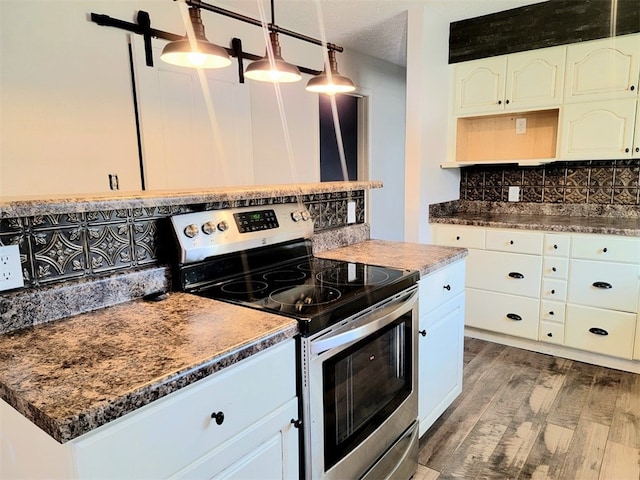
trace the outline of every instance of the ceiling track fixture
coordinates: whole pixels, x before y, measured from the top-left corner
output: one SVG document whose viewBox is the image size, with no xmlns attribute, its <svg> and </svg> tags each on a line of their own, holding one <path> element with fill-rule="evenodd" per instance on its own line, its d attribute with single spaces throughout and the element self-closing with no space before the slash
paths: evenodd
<svg viewBox="0 0 640 480">
<path fill-rule="evenodd" d="M 283 34 L 310 43 L 323 46 L 321 41 L 312 37 L 279 27 L 275 23 L 274 0 L 271 0 L 271 22 L 265 25 L 259 20 L 197 0 L 183 0 L 188 7 L 192 30 L 187 29 L 186 35 L 182 36 L 152 28 L 149 15 L 146 11 L 137 11 L 137 24 L 116 19 L 104 14 L 91 13 L 91 21 L 99 25 L 119 28 L 144 36 L 146 64 L 153 67 L 153 58 L 151 44 L 152 37 L 171 41 L 164 48 L 161 56 L 162 60 L 175 65 L 196 68 L 222 68 L 231 64 L 230 56 L 238 59 L 239 81 L 244 84 L 244 76 L 254 80 L 278 83 L 294 82 L 301 79 L 301 72 L 315 76 L 307 83 L 306 90 L 317 93 L 325 93 L 330 95 L 356 90 L 352 80 L 338 73 L 336 52 L 342 52 L 343 48 L 331 43 L 325 44 L 328 51 L 327 64 L 322 72 L 288 63 L 282 58 L 278 35 Z M 261 27 L 267 28 L 269 32 L 265 55 L 260 56 L 244 52 L 240 38 L 232 38 L 230 49 L 210 43 L 207 39 L 200 12 L 201 9 Z M 243 59 L 254 60 L 244 71 Z"/>
</svg>

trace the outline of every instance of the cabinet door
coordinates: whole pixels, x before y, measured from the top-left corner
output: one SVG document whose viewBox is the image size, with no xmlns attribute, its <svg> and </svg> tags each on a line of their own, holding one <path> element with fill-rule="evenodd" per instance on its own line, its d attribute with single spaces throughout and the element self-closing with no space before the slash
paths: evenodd
<svg viewBox="0 0 640 480">
<path fill-rule="evenodd" d="M 615 159 L 630 158 L 632 148 L 636 110 L 636 99 L 625 99 L 611 101 L 570 104 L 564 106 L 561 115 L 561 126 L 559 159 Z"/>
<path fill-rule="evenodd" d="M 504 102 L 506 55 L 484 59 L 461 63 L 456 66 L 455 83 L 456 89 L 455 102 L 455 114 L 464 115 L 473 113 L 494 112 L 504 110 Z"/>
<path fill-rule="evenodd" d="M 420 422 L 419 433 L 421 437 L 458 395 L 462 388 L 463 347 L 464 327 L 464 294 L 460 294 L 454 298 L 421 318 L 419 328 L 426 333 L 419 337 L 419 408 L 418 417 Z"/>
<path fill-rule="evenodd" d="M 567 61 L 564 103 L 569 103 L 604 100 L 610 98 L 633 98 L 637 97 L 638 83 L 640 75 L 640 35 L 636 34 L 574 44 L 567 46 Z"/>
<path fill-rule="evenodd" d="M 561 105 L 562 99 L 566 47 L 562 46 L 535 50 L 509 55 L 507 60 L 505 106 L 505 110 L 520 110 L 548 106 Z"/>
</svg>

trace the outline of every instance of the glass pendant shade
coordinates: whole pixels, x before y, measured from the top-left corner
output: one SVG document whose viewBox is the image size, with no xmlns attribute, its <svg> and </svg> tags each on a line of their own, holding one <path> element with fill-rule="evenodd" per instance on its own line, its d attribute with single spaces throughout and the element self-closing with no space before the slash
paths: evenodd
<svg viewBox="0 0 640 480">
<path fill-rule="evenodd" d="M 340 74 L 337 68 L 337 61 L 335 55 L 335 51 L 329 50 L 328 55 L 329 57 L 330 75 L 327 74 L 326 67 L 323 73 L 310 79 L 305 88 L 308 91 L 316 93 L 324 93 L 330 95 L 341 93 L 353 92 L 356 88 L 352 80 L 347 77 Z"/>
<path fill-rule="evenodd" d="M 190 7 L 189 12 L 190 17 L 193 27 L 195 38 L 191 40 L 186 36 L 179 40 L 168 43 L 163 50 L 160 58 L 164 61 L 171 64 L 179 66 L 195 68 L 221 68 L 231 65 L 231 59 L 225 49 L 209 42 L 205 37 L 204 26 L 201 19 L 200 8 Z"/>
<path fill-rule="evenodd" d="M 298 67 L 283 60 L 281 54 L 281 49 L 276 32 L 269 32 L 272 48 L 273 58 L 269 58 L 269 53 L 268 48 L 264 57 L 249 64 L 245 71 L 245 76 L 253 80 L 277 83 L 287 83 L 299 81 L 302 77 Z"/>
</svg>

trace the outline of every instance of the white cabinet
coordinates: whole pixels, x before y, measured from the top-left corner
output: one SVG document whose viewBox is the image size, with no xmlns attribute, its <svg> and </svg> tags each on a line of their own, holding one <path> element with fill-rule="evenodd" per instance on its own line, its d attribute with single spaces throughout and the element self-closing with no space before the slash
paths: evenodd
<svg viewBox="0 0 640 480">
<path fill-rule="evenodd" d="M 565 103 L 590 102 L 615 98 L 625 98 L 636 99 L 638 91 L 638 84 L 640 77 L 640 33 L 572 44 L 567 47 L 565 91 L 564 99 Z"/>
<path fill-rule="evenodd" d="M 521 338 L 559 345 L 618 358 L 640 360 L 640 327 L 636 326 L 640 300 L 640 238 L 622 236 L 569 233 L 565 234 L 489 228 L 470 226 L 433 224 L 435 244 L 455 245 L 458 239 L 482 238 L 485 242 L 473 241 L 467 257 L 465 322 L 466 326 Z"/>
<path fill-rule="evenodd" d="M 605 101 L 570 104 L 564 106 L 561 115 L 561 133 L 558 158 L 563 159 L 616 159 L 631 158 L 636 148 L 640 147 L 638 143 L 634 144 L 634 130 L 636 122 L 637 101 L 633 99 L 618 99 Z"/>
<path fill-rule="evenodd" d="M 465 261 L 461 260 L 442 269 L 425 276 L 420 281 L 420 294 L 419 309 L 420 313 L 419 328 L 420 333 L 418 350 L 419 368 L 419 435 L 422 436 L 426 431 L 462 391 L 463 348 L 464 328 L 464 293 Z"/>
<path fill-rule="evenodd" d="M 494 113 L 502 111 L 536 109 L 543 107 L 559 105 L 562 99 L 565 55 L 565 46 L 559 46 L 477 60 L 456 65 L 455 84 L 455 115 L 464 115 L 482 113 Z"/>
<path fill-rule="evenodd" d="M 56 476 L 37 460 L 42 454 L 72 459 L 67 465 L 68 470 L 60 475 L 69 478 L 238 478 L 241 472 L 270 472 L 269 478 L 298 478 L 298 431 L 290 421 L 298 418 L 295 379 L 295 346 L 293 340 L 288 340 L 156 401 L 65 444 L 59 444 L 25 419 L 9 432 L 3 432 L 10 444 L 24 442 L 25 436 L 33 436 L 39 448 L 20 452 L 9 459 L 3 458 L 3 475 L 11 476 L 47 477 Z M 3 403 L 2 409 L 11 408 Z"/>
</svg>

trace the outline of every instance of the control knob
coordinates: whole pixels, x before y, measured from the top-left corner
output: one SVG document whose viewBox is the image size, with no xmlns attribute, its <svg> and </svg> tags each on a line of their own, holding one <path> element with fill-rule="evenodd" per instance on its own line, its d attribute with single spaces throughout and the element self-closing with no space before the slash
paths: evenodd
<svg viewBox="0 0 640 480">
<path fill-rule="evenodd" d="M 303 215 L 302 212 L 298 211 L 293 211 L 291 214 L 291 216 L 294 222 L 298 222 L 303 219 Z"/>
<path fill-rule="evenodd" d="M 307 209 L 303 209 L 305 210 L 302 210 L 302 219 L 305 221 L 309 220 L 312 217 Z"/>
<path fill-rule="evenodd" d="M 184 233 L 188 238 L 192 238 L 196 236 L 199 232 L 199 229 L 197 225 L 193 224 L 188 224 L 184 229 Z"/>
<path fill-rule="evenodd" d="M 229 227 L 228 222 L 223 220 L 217 224 L 217 228 L 222 232 L 226 231 Z"/>
<path fill-rule="evenodd" d="M 214 233 L 216 230 L 216 226 L 215 222 L 211 221 L 208 221 L 202 225 L 202 230 L 206 235 L 210 235 Z"/>
</svg>

